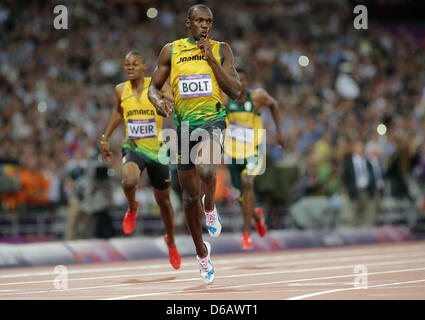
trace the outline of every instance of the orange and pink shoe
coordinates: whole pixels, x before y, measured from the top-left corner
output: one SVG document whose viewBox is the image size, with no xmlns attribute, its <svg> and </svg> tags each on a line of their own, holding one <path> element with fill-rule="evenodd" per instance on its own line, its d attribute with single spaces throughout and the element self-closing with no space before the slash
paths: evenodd
<svg viewBox="0 0 425 320">
<path fill-rule="evenodd" d="M 250 234 L 248 232 L 244 232 L 242 235 L 241 249 L 244 250 L 251 250 L 253 249 L 253 245 Z"/>
<path fill-rule="evenodd" d="M 260 217 L 260 219 L 259 221 L 255 221 L 255 225 L 258 235 L 263 238 L 267 231 L 267 227 L 265 223 L 264 216 L 262 208 L 256 206 L 255 211 Z"/>
<path fill-rule="evenodd" d="M 123 230 L 126 235 L 128 235 L 132 233 L 134 231 L 135 227 L 136 218 L 139 207 L 139 205 L 140 205 L 138 201 L 136 201 L 137 205 L 137 208 L 135 212 L 131 212 L 129 208 L 126 213 L 126 214 L 122 223 Z"/>
<path fill-rule="evenodd" d="M 169 247 L 167 241 L 167 235 L 165 235 L 164 238 L 164 240 L 167 246 L 169 254 L 169 259 L 170 263 L 175 269 L 179 269 L 181 264 L 181 258 L 176 246 L 175 244 L 173 247 Z"/>
</svg>

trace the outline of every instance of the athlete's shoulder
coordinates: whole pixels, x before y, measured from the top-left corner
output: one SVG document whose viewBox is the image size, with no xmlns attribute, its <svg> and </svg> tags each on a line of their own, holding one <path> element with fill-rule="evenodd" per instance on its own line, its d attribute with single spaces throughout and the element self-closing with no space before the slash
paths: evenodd
<svg viewBox="0 0 425 320">
<path fill-rule="evenodd" d="M 225 43 L 226 42 L 217 41 L 219 40 L 209 39 L 210 41 L 210 43 L 215 44 L 221 45 Z"/>
<path fill-rule="evenodd" d="M 220 45 L 220 47 L 225 48 L 226 48 L 230 49 L 230 45 L 226 42 L 225 41 L 221 41 L 211 40 L 214 41 L 216 43 Z"/>
<path fill-rule="evenodd" d="M 190 48 L 194 45 L 189 42 L 188 42 L 187 38 L 182 38 L 174 41 L 169 44 L 170 46 L 170 51 L 171 49 L 173 53 L 176 53 L 182 50 L 190 49 Z"/>
<path fill-rule="evenodd" d="M 252 100 L 257 104 L 265 97 L 267 93 L 265 89 L 260 87 L 261 88 L 257 88 L 248 90 L 249 95 L 250 95 Z"/>
<path fill-rule="evenodd" d="M 251 97 L 259 97 L 263 96 L 268 95 L 267 91 L 263 88 L 259 87 L 261 88 L 257 88 L 248 90 L 249 94 L 250 92 Z"/>
<path fill-rule="evenodd" d="M 218 42 L 217 40 L 217 42 L 219 45 L 219 51 L 220 57 L 225 58 L 223 59 L 232 58 L 228 61 L 233 61 L 233 54 L 232 50 L 230 46 L 227 42 Z"/>
<path fill-rule="evenodd" d="M 168 42 L 170 43 L 166 43 L 163 47 L 162 50 L 164 50 L 171 49 L 173 46 L 174 42 Z"/>
<path fill-rule="evenodd" d="M 150 84 L 152 80 L 152 77 L 150 76 L 145 76 L 144 79 L 144 88 L 147 88 Z"/>
<path fill-rule="evenodd" d="M 187 42 L 187 38 L 179 38 L 181 39 L 177 39 L 170 43 L 170 44 L 174 45 L 175 44 L 182 44 Z"/>
<path fill-rule="evenodd" d="M 171 56 L 172 53 L 173 43 L 166 43 L 162 48 L 160 52 L 160 53 L 159 57 L 160 61 L 164 62 L 169 60 Z"/>
<path fill-rule="evenodd" d="M 121 96 L 124 90 L 125 86 L 127 82 L 127 81 L 119 83 L 115 87 L 115 91 L 118 97 L 122 97 Z"/>
<path fill-rule="evenodd" d="M 248 89 L 246 90 L 252 94 L 252 93 L 256 94 L 254 93 L 259 93 L 266 92 L 264 88 L 260 87 L 256 88 L 254 88 Z"/>
<path fill-rule="evenodd" d="M 250 91 L 251 97 L 254 103 L 258 108 L 262 106 L 265 106 L 272 107 L 277 104 L 276 100 L 263 88 L 258 88 Z"/>
</svg>

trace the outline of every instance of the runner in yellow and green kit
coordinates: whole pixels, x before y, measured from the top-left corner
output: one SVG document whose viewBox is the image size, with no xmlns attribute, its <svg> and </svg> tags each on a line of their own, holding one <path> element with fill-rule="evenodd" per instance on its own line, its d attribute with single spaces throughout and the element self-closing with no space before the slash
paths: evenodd
<svg viewBox="0 0 425 320">
<path fill-rule="evenodd" d="M 276 139 L 280 146 L 283 147 L 283 138 L 280 131 L 280 122 L 277 101 L 272 97 L 263 89 L 247 90 L 247 73 L 241 68 L 237 69 L 242 86 L 242 95 L 236 100 L 223 95 L 223 101 L 226 106 L 227 114 L 227 128 L 224 146 L 224 151 L 232 160 L 228 166 L 233 186 L 240 191 L 239 203 L 241 204 L 244 219 L 243 232 L 241 247 L 244 250 L 249 250 L 253 248 L 251 237 L 251 222 L 254 217 L 257 232 L 262 238 L 266 232 L 266 226 L 264 221 L 263 210 L 259 207 L 255 209 L 254 180 L 255 176 L 262 172 L 265 160 L 265 155 L 259 153 L 258 147 L 262 140 L 262 122 L 260 118 L 260 111 L 264 108 L 269 108 L 277 129 Z"/>
<path fill-rule="evenodd" d="M 118 84 L 115 89 L 118 105 L 112 114 L 101 142 L 102 161 L 109 161 L 112 155 L 109 146 L 108 139 L 120 123 L 124 120 L 126 131 L 126 139 L 122 147 L 123 160 L 122 177 L 122 187 L 128 202 L 128 208 L 122 226 L 125 234 L 131 234 L 134 230 L 139 203 L 135 198 L 139 178 L 145 168 L 151 181 L 155 198 L 160 208 L 160 212 L 165 226 L 166 232 L 164 239 L 168 247 L 170 262 L 175 269 L 179 269 L 181 260 L 174 241 L 174 226 L 173 222 L 174 214 L 170 199 L 170 169 L 160 161 L 158 154 L 162 144 L 161 135 L 163 118 L 156 113 L 156 109 L 150 102 L 147 96 L 148 87 L 152 78 L 143 76 L 147 66 L 140 51 L 131 51 L 126 55 L 124 67 L 128 81 Z M 170 85 L 164 85 L 161 89 L 166 99 L 173 100 Z"/>
<path fill-rule="evenodd" d="M 187 223 L 194 241 L 202 279 L 209 284 L 214 281 L 214 269 L 210 260 L 210 244 L 202 240 L 202 220 L 201 195 L 209 233 L 213 238 L 221 233 L 221 222 L 214 203 L 215 190 L 216 186 L 215 165 L 220 162 L 223 138 L 221 131 L 225 129 L 225 112 L 221 99 L 221 90 L 236 100 L 241 93 L 240 81 L 234 66 L 234 60 L 232 52 L 228 44 L 209 39 L 209 33 L 213 24 L 213 15 L 210 9 L 204 5 L 198 4 L 189 8 L 185 24 L 188 30 L 188 37 L 167 44 L 162 48 L 149 90 L 149 98 L 157 110 L 158 114 L 166 117 L 174 110 L 174 118 L 177 126 L 178 150 L 180 162 L 177 166 L 179 179 L 182 191 L 184 211 Z M 174 98 L 174 106 L 164 98 L 160 90 L 169 76 Z M 190 136 L 201 132 L 206 134 L 209 139 L 198 141 L 188 141 Z M 204 147 L 210 150 L 211 157 L 207 157 Z M 191 153 L 196 155 L 195 159 L 190 158 Z"/>
</svg>

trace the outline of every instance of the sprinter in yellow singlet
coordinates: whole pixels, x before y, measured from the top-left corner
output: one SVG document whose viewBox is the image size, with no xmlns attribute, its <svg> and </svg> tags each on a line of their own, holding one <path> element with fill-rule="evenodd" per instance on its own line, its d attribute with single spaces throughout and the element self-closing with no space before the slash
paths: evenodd
<svg viewBox="0 0 425 320">
<path fill-rule="evenodd" d="M 231 178 L 232 185 L 240 191 L 239 203 L 241 204 L 244 221 L 241 248 L 244 250 L 249 250 L 253 248 L 251 237 L 251 222 L 254 217 L 256 230 L 261 237 L 265 236 L 266 230 L 262 208 L 259 207 L 255 208 L 254 179 L 257 174 L 261 171 L 265 161 L 264 154 L 259 154 L 258 147 L 261 142 L 261 129 L 263 128 L 260 113 L 263 108 L 269 108 L 277 129 L 276 139 L 279 145 L 283 147 L 283 139 L 280 129 L 280 121 L 277 101 L 272 97 L 263 89 L 258 89 L 248 90 L 247 85 L 247 73 L 241 68 L 236 68 L 242 85 L 242 94 L 239 98 L 235 100 L 223 95 L 223 103 L 226 105 L 227 115 L 226 119 L 228 124 L 224 144 L 224 151 L 232 160 L 228 166 Z"/>
<path fill-rule="evenodd" d="M 198 4 L 189 8 L 185 24 L 188 30 L 188 37 L 166 44 L 161 50 L 149 89 L 149 98 L 157 110 L 158 114 L 167 117 L 174 109 L 174 119 L 177 126 L 178 150 L 180 162 L 177 166 L 179 179 L 182 191 L 185 217 L 195 245 L 198 260 L 202 279 L 208 284 L 212 283 L 214 279 L 214 269 L 210 260 L 210 244 L 202 240 L 202 219 L 201 196 L 208 230 L 211 237 L 217 237 L 221 231 L 221 221 L 214 202 L 216 184 L 215 165 L 221 161 L 223 136 L 221 131 L 225 129 L 225 112 L 220 96 L 221 90 L 236 100 L 241 94 L 240 82 L 234 66 L 234 59 L 229 44 L 209 39 L 209 33 L 213 24 L 213 15 L 210 9 L 204 5 Z M 174 98 L 174 106 L 165 99 L 161 89 L 169 76 Z M 207 138 L 203 141 L 187 141 L 192 133 L 196 134 L 201 132 L 206 134 Z M 205 157 L 204 147 L 209 148 L 212 158 Z M 196 155 L 194 160 L 189 154 Z"/>
<path fill-rule="evenodd" d="M 151 181 L 155 198 L 160 208 L 160 212 L 165 226 L 166 232 L 164 239 L 168 247 L 170 264 L 176 269 L 180 269 L 181 259 L 174 241 L 174 212 L 170 200 L 170 168 L 160 162 L 158 154 L 162 144 L 161 135 L 163 118 L 157 115 L 155 108 L 148 99 L 147 93 L 151 78 L 143 76 L 147 66 L 140 51 L 130 51 L 125 58 L 124 68 L 128 81 L 118 84 L 115 89 L 118 104 L 111 116 L 106 131 L 102 137 L 101 146 L 102 158 L 104 162 L 110 160 L 112 154 L 109 147 L 108 139 L 120 123 L 124 120 L 126 131 L 126 139 L 122 147 L 123 160 L 122 177 L 122 187 L 128 202 L 128 208 L 122 226 L 125 234 L 131 234 L 134 230 L 139 203 L 135 198 L 139 178 L 145 168 Z M 165 98 L 173 101 L 170 85 L 165 84 L 161 89 Z"/>
</svg>

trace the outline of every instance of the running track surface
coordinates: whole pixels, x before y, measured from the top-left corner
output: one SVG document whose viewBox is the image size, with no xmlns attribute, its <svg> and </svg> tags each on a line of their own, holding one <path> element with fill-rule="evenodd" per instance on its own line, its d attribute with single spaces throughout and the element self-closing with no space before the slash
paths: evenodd
<svg viewBox="0 0 425 320">
<path fill-rule="evenodd" d="M 0 299 L 15 300 L 98 300 L 200 300 L 296 300 L 313 299 L 352 300 L 356 299 L 369 300 L 425 300 L 425 241 L 326 248 L 302 249 L 261 253 L 257 252 L 249 252 L 237 254 L 214 254 L 213 248 L 211 257 L 217 275 L 212 285 L 205 285 L 200 277 L 198 263 L 195 257 L 183 257 L 180 270 L 174 270 L 166 259 L 145 260 L 105 263 L 83 264 L 66 266 L 67 277 L 53 266 L 44 267 L 0 269 Z"/>
</svg>

